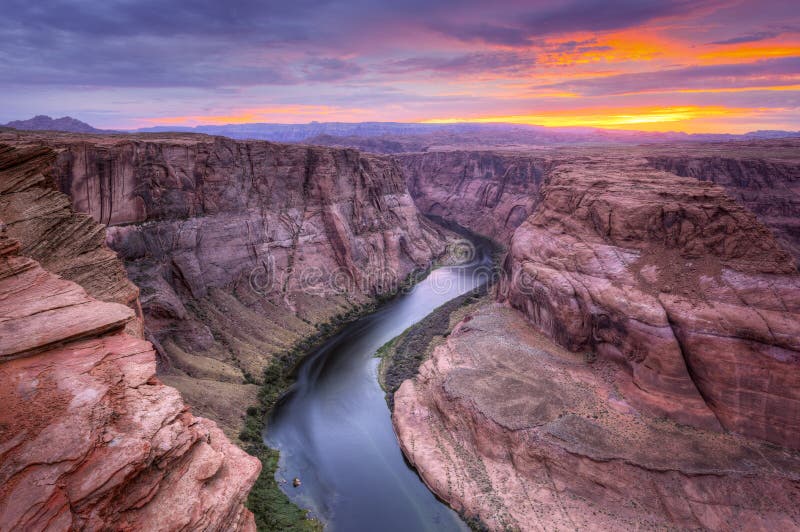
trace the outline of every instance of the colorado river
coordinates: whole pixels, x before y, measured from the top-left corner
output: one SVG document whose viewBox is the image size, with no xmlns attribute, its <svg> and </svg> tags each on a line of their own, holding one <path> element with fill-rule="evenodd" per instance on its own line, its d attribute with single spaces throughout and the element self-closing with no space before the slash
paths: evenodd
<svg viewBox="0 0 800 532">
<path fill-rule="evenodd" d="M 479 246 L 474 258 L 465 264 L 436 269 L 408 293 L 400 296 L 374 313 L 354 322 L 309 355 L 298 369 L 296 383 L 276 407 L 270 420 L 266 443 L 280 450 L 281 456 L 278 478 L 284 480 L 283 489 L 296 504 L 308 509 L 332 531 L 429 531 L 468 530 L 457 514 L 435 498 L 404 460 L 391 424 L 390 414 L 377 378 L 378 359 L 373 356 L 381 346 L 427 315 L 438 306 L 485 283 L 491 257 L 488 247 Z M 296 476 L 303 484 L 295 489 L 291 482 Z"/>
</svg>

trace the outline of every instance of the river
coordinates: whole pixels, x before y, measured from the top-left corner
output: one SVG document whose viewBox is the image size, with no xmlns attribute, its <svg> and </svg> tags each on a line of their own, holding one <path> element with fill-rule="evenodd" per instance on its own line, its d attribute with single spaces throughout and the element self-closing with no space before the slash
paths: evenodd
<svg viewBox="0 0 800 532">
<path fill-rule="evenodd" d="M 491 259 L 489 246 L 478 245 L 473 255 L 461 265 L 435 269 L 409 292 L 399 296 L 375 312 L 352 323 L 307 356 L 298 369 L 296 382 L 275 408 L 269 421 L 266 443 L 282 452 L 277 476 L 284 490 L 296 505 L 308 509 L 326 525 L 326 531 L 428 531 L 469 530 L 457 514 L 434 496 L 405 461 L 393 430 L 389 411 L 377 378 L 378 359 L 374 355 L 381 346 L 427 315 L 440 305 L 485 283 Z M 301 486 L 294 488 L 291 480 L 296 477 L 301 480 Z"/>
</svg>

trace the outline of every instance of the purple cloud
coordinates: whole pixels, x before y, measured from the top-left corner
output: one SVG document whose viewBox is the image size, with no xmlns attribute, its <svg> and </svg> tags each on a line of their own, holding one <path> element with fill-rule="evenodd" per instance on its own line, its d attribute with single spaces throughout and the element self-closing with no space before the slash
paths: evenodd
<svg viewBox="0 0 800 532">
<path fill-rule="evenodd" d="M 800 71 L 800 57 L 789 57 L 757 61 L 751 63 L 696 66 L 638 73 L 620 74 L 597 78 L 576 79 L 554 84 L 536 86 L 533 88 L 555 88 L 577 93 L 586 96 L 597 96 L 618 95 L 632 92 L 649 91 L 664 91 L 685 88 L 722 88 L 746 86 L 763 86 L 776 84 L 774 77 L 785 75 L 797 75 Z"/>
</svg>

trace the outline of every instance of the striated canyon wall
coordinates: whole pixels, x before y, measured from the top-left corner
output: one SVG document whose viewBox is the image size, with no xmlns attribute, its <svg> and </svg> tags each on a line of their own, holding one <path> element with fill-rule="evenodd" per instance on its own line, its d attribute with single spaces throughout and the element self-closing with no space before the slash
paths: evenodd
<svg viewBox="0 0 800 532">
<path fill-rule="evenodd" d="M 639 409 L 622 386 L 629 377 L 617 364 L 568 351 L 534 329 L 521 313 L 500 304 L 487 304 L 475 310 L 460 322 L 421 367 L 417 378 L 405 381 L 394 395 L 393 421 L 402 449 L 428 486 L 480 529 L 498 530 L 794 530 L 800 527 L 800 454 L 757 440 L 690 427 Z"/>
<path fill-rule="evenodd" d="M 69 198 L 54 189 L 51 171 L 58 152 L 42 146 L 16 147 L 0 146 L 0 383 L 0 504 L 0 530 L 94 530 L 114 528 L 145 530 L 254 530 L 253 515 L 242 506 L 262 464 L 233 445 L 212 421 L 192 415 L 176 390 L 162 384 L 155 375 L 156 358 L 153 346 L 142 338 L 142 321 L 137 300 L 138 289 L 128 281 L 121 263 L 105 245 L 104 229 L 88 216 L 71 212 Z"/>
<path fill-rule="evenodd" d="M 506 262 L 509 283 L 501 289 L 506 300 L 524 313 L 537 328 L 572 351 L 594 351 L 603 357 L 619 360 L 631 370 L 633 386 L 629 392 L 658 414 L 665 414 L 683 423 L 710 429 L 719 427 L 800 449 L 800 280 L 793 257 L 782 248 L 767 228 L 716 185 L 649 169 L 629 160 L 605 160 L 602 170 L 587 171 L 583 164 L 563 164 L 544 187 L 539 208 L 515 233 Z"/>
<path fill-rule="evenodd" d="M 496 303 L 482 306 L 463 320 L 422 366 L 417 377 L 404 383 L 394 396 L 393 420 L 404 452 L 430 487 L 453 506 L 491 529 L 590 528 L 608 530 L 623 528 L 793 529 L 799 527 L 800 439 L 800 278 L 780 219 L 748 210 L 747 194 L 734 195 L 728 186 L 654 168 L 655 158 L 682 153 L 677 148 L 643 147 L 625 150 L 587 148 L 554 152 L 531 214 L 512 234 Z M 763 160 L 748 169 L 797 164 L 797 151 L 782 153 L 779 140 L 777 153 L 760 146 Z M 472 203 L 461 219 L 478 220 L 482 215 Z M 447 207 L 458 209 L 467 199 L 455 197 Z M 796 193 L 777 187 L 778 192 L 795 201 Z M 741 153 L 740 145 L 730 144 L 728 154 Z M 757 184 L 752 194 L 771 194 Z M 794 182 L 797 173 L 790 169 L 785 181 Z"/>
<path fill-rule="evenodd" d="M 538 196 L 538 191 L 545 177 L 554 165 L 553 160 L 543 155 L 531 155 L 526 153 L 498 152 L 441 151 L 417 154 L 405 154 L 396 156 L 407 179 L 410 193 L 421 210 L 425 213 L 443 218 L 503 243 L 507 243 L 516 228 L 533 212 Z"/>
<path fill-rule="evenodd" d="M 9 134 L 9 143 L 51 146 L 57 153 L 51 169 L 53 183 L 72 198 L 75 209 L 108 226 L 108 244 L 123 258 L 129 278 L 138 286 L 147 336 L 158 348 L 160 378 L 178 389 L 198 412 L 220 423 L 230 436 L 238 435 L 246 408 L 256 402 L 257 384 L 272 356 L 292 346 L 299 339 L 316 331 L 316 326 L 387 291 L 414 270 L 426 267 L 445 247 L 444 235 L 420 214 L 409 195 L 402 173 L 392 160 L 351 150 L 239 141 L 219 137 L 185 134 L 105 136 Z"/>
<path fill-rule="evenodd" d="M 796 160 L 799 147 L 796 141 L 787 140 L 773 143 L 760 142 L 748 143 L 735 150 L 725 149 L 724 144 L 700 149 L 688 147 L 680 153 L 658 150 L 646 158 L 653 167 L 683 176 L 711 182 L 721 185 L 729 195 L 744 205 L 764 223 L 771 228 L 782 244 L 800 261 L 800 163 Z"/>
</svg>

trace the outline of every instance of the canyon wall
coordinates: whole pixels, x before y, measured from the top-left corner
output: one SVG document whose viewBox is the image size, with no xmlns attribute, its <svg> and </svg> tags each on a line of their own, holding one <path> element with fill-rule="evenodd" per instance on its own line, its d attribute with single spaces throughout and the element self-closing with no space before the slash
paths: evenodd
<svg viewBox="0 0 800 532">
<path fill-rule="evenodd" d="M 413 270 L 425 268 L 446 247 L 442 232 L 421 216 L 408 193 L 403 175 L 392 160 L 351 150 L 243 141 L 189 134 L 102 136 L 21 134 L 13 137 L 16 144 L 49 145 L 58 152 L 51 169 L 53 182 L 71 198 L 76 209 L 107 225 L 108 243 L 124 261 L 129 277 L 139 288 L 147 336 L 159 351 L 159 374 L 166 383 L 179 389 L 196 411 L 220 423 L 230 437 L 238 435 L 246 408 L 256 402 L 257 384 L 272 356 L 291 347 L 297 340 L 316 331 L 316 326 L 371 300 L 372 296 L 389 291 Z"/>
<path fill-rule="evenodd" d="M 213 422 L 192 415 L 176 390 L 162 384 L 155 375 L 156 361 L 154 347 L 143 339 L 136 287 L 128 281 L 121 263 L 105 245 L 104 229 L 88 216 L 71 212 L 69 198 L 54 189 L 51 171 L 59 153 L 43 146 L 17 147 L 0 147 L 0 339 L 0 446 L 0 530 L 96 530 L 109 528 L 148 530 L 254 530 L 253 515 L 242 506 L 262 464 L 233 445 Z"/>
<path fill-rule="evenodd" d="M 793 257 L 782 248 L 768 229 L 717 185 L 654 170 L 629 159 L 609 159 L 588 171 L 583 163 L 561 165 L 542 190 L 542 199 L 535 214 L 515 232 L 506 264 L 509 282 L 501 288 L 506 301 L 523 312 L 537 328 L 572 351 L 589 351 L 623 362 L 632 373 L 630 394 L 657 414 L 663 414 L 687 424 L 710 429 L 721 428 L 800 449 L 800 280 Z"/>
<path fill-rule="evenodd" d="M 543 155 L 508 152 L 494 152 L 442 151 L 418 154 L 406 154 L 396 156 L 407 179 L 410 192 L 421 211 L 454 222 L 475 232 L 492 238 L 504 244 L 508 242 L 515 229 L 532 213 L 538 197 L 538 191 L 546 175 L 553 168 L 553 160 Z"/>
<path fill-rule="evenodd" d="M 800 528 L 800 454 L 756 440 L 691 427 L 639 410 L 620 384 L 630 377 L 615 363 L 568 351 L 531 327 L 521 313 L 497 303 L 481 306 L 459 323 L 422 366 L 416 379 L 405 381 L 394 396 L 393 422 L 404 453 L 431 490 L 468 518 L 477 530 L 795 530 Z"/>
<path fill-rule="evenodd" d="M 800 527 L 797 486 L 800 481 L 800 278 L 787 238 L 786 219 L 748 210 L 748 198 L 762 205 L 774 190 L 762 185 L 772 174 L 751 179 L 752 193 L 733 194 L 722 178 L 718 184 L 654 168 L 664 166 L 664 157 L 679 157 L 683 150 L 659 146 L 623 150 L 588 148 L 552 153 L 531 214 L 512 234 L 496 303 L 485 305 L 464 319 L 421 367 L 417 378 L 404 382 L 394 397 L 393 421 L 405 454 L 434 492 L 488 529 L 589 528 L 607 530 L 623 528 L 794 529 Z M 745 168 L 789 168 L 782 180 L 796 182 L 797 151 L 773 152 L 760 145 L 762 160 Z M 492 211 L 465 198 L 440 195 L 442 213 L 455 208 L 466 225 Z M 798 197 L 789 185 L 773 189 L 791 205 Z M 723 149 L 742 155 L 741 147 L 733 143 Z"/>
<path fill-rule="evenodd" d="M 772 229 L 779 241 L 800 261 L 800 164 L 796 159 L 799 147 L 796 141 L 787 140 L 779 142 L 749 143 L 737 150 L 731 150 L 719 145 L 700 149 L 688 148 L 679 154 L 667 152 L 651 154 L 647 159 L 652 166 L 678 175 L 715 183 L 721 185 L 727 193 L 757 215 L 762 222 Z"/>
</svg>

